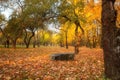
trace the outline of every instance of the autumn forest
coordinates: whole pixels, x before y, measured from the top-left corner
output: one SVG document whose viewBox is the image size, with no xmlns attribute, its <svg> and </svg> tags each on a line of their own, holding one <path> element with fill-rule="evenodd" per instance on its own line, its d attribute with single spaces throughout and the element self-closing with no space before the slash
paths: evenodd
<svg viewBox="0 0 120 80">
<path fill-rule="evenodd" d="M 120 80 L 120 0 L 0 0 L 0 80 Z"/>
</svg>

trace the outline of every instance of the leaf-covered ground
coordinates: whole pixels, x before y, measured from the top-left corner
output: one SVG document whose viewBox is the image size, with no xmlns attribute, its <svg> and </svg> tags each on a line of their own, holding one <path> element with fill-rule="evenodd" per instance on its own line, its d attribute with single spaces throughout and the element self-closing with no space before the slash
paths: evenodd
<svg viewBox="0 0 120 80">
<path fill-rule="evenodd" d="M 80 49 L 80 53 L 77 55 L 76 56 L 74 61 L 51 61 L 50 59 L 50 55 L 54 53 L 65 52 L 73 52 L 74 50 L 73 46 L 72 48 L 71 46 L 68 50 L 64 48 L 56 47 L 39 47 L 41 48 L 37 48 L 33 49 L 34 48 L 26 49 L 5 49 L 1 48 L 0 51 L 0 80 L 103 80 L 103 74 L 104 70 L 103 61 L 103 51 L 100 49 L 90 49 L 85 47 L 81 47 Z"/>
</svg>

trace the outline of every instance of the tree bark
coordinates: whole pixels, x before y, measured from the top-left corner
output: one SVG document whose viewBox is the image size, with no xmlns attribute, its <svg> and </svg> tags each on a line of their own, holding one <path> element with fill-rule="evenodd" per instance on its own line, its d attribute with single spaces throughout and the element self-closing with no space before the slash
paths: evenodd
<svg viewBox="0 0 120 80">
<path fill-rule="evenodd" d="M 94 34 L 93 36 L 93 48 L 96 48 L 96 44 L 97 44 L 96 40 L 96 36 Z"/>
<path fill-rule="evenodd" d="M 9 48 L 9 46 L 10 42 L 8 38 L 5 42 L 5 48 Z"/>
<path fill-rule="evenodd" d="M 102 23 L 102 43 L 104 55 L 104 61 L 105 71 L 105 75 L 106 77 L 111 79 L 112 80 L 120 80 L 120 48 L 117 47 L 120 47 L 120 45 L 117 44 L 120 42 L 120 34 L 118 30 L 117 32 L 116 22 L 117 14 L 117 12 L 114 7 L 115 0 L 102 0 L 102 19 L 101 17 Z M 116 42 L 117 39 L 119 39 L 117 43 Z M 116 50 L 119 49 L 118 51 Z M 117 35 L 118 33 L 119 35 Z"/>
<path fill-rule="evenodd" d="M 66 46 L 66 49 L 68 49 L 68 34 L 67 36 L 68 31 L 65 31 L 66 43 L 65 42 Z"/>
<path fill-rule="evenodd" d="M 78 26 L 76 24 L 75 35 L 75 51 L 74 49 L 76 55 L 77 54 L 79 53 L 79 48 L 78 35 Z"/>
<path fill-rule="evenodd" d="M 15 50 L 16 48 L 16 40 L 12 40 L 12 45 Z"/>
<path fill-rule="evenodd" d="M 35 37 L 34 35 L 33 44 L 33 48 L 37 47 L 36 46 L 36 42 L 37 42 Z"/>
<path fill-rule="evenodd" d="M 32 38 L 33 36 L 34 38 L 35 33 L 34 32 L 30 32 L 33 34 L 30 36 L 28 36 L 26 29 L 24 29 L 25 33 L 24 42 L 26 46 L 26 48 L 29 48 L 30 42 Z"/>
<path fill-rule="evenodd" d="M 81 36 L 79 32 L 78 33 L 78 29 L 79 27 L 82 32 L 83 35 L 84 33 L 84 31 L 80 24 L 81 23 L 77 20 L 78 21 L 75 21 L 76 26 L 75 31 L 75 54 L 78 54 L 79 53 L 79 49 L 81 38 Z"/>
</svg>

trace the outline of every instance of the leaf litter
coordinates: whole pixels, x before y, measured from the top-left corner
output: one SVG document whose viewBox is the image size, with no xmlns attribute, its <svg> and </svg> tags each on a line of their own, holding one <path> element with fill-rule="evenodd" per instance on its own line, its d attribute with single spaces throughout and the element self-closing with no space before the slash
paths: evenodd
<svg viewBox="0 0 120 80">
<path fill-rule="evenodd" d="M 103 79 L 104 65 L 103 57 L 103 53 L 102 49 L 90 49 L 85 47 L 81 47 L 80 50 L 79 55 L 78 53 L 75 57 L 75 60 L 71 61 L 54 61 L 50 60 L 50 55 L 56 53 L 70 52 L 74 52 L 74 48 L 72 47 L 71 47 L 68 49 L 57 47 L 42 47 L 38 48 L 22 49 L 1 49 L 0 50 L 0 80 L 101 80 Z"/>
</svg>

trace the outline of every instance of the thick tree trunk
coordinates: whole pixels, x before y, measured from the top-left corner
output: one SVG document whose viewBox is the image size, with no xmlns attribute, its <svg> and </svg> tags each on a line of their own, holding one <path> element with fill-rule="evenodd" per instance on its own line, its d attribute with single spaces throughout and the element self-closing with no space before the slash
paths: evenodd
<svg viewBox="0 0 120 80">
<path fill-rule="evenodd" d="M 27 42 L 26 44 L 26 48 L 29 48 L 29 44 Z"/>
<path fill-rule="evenodd" d="M 105 73 L 106 77 L 111 79 L 114 80 L 120 80 L 120 45 L 117 44 L 120 42 L 120 35 L 119 31 L 117 31 L 116 24 L 117 11 L 114 8 L 114 4 L 115 0 L 102 0 L 102 20 L 101 18 L 102 22 L 102 43 L 104 54 L 104 59 Z M 116 40 L 118 40 L 118 43 L 115 44 Z M 117 35 L 118 33 L 119 35 Z"/>
</svg>

